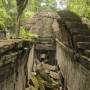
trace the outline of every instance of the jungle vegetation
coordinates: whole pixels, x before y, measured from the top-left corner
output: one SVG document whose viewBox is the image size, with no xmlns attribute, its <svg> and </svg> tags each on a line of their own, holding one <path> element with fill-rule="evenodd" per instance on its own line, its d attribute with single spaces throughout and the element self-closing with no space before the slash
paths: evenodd
<svg viewBox="0 0 90 90">
<path fill-rule="evenodd" d="M 86 17 L 86 18 L 90 19 L 90 0 L 69 0 L 68 3 L 68 9 L 76 13 L 82 17 Z"/>
<path fill-rule="evenodd" d="M 44 10 L 57 11 L 61 10 L 62 9 L 66 9 L 70 10 L 74 12 L 80 16 L 86 18 L 90 20 L 90 0 L 0 0 L 0 30 L 4 30 L 10 33 L 11 35 L 14 34 L 18 36 L 19 34 L 20 33 L 21 33 L 22 37 L 25 32 L 26 34 L 25 29 L 22 25 L 21 27 L 22 23 L 20 23 L 21 21 L 24 22 L 31 16 L 36 12 L 39 12 Z M 14 35 L 13 36 L 14 38 Z"/>
</svg>

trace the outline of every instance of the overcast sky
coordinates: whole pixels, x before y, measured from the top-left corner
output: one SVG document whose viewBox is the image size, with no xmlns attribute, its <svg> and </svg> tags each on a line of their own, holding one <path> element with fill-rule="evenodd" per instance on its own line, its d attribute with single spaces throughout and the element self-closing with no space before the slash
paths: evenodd
<svg viewBox="0 0 90 90">
<path fill-rule="evenodd" d="M 66 0 L 56 0 L 57 6 L 57 8 L 64 9 L 68 8 L 67 7 L 66 2 Z"/>
</svg>

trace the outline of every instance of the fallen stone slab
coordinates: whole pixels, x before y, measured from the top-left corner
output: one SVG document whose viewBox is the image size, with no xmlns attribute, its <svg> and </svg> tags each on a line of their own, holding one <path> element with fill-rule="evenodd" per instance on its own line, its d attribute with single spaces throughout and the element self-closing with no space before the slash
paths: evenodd
<svg viewBox="0 0 90 90">
<path fill-rule="evenodd" d="M 56 72 L 50 71 L 50 74 L 49 74 L 53 79 L 57 80 L 61 79 L 58 77 L 60 77 L 58 73 Z"/>
<path fill-rule="evenodd" d="M 90 50 L 90 42 L 77 42 L 77 48 L 79 49 L 81 49 L 86 50 L 84 49 Z"/>
<path fill-rule="evenodd" d="M 85 41 L 90 42 L 90 36 L 84 35 L 77 35 L 73 36 L 74 43 L 75 42 L 87 42 Z"/>
</svg>

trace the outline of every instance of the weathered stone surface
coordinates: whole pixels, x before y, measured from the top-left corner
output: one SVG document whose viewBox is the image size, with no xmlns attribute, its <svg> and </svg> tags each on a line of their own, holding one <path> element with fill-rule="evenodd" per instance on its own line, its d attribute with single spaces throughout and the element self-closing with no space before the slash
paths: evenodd
<svg viewBox="0 0 90 90">
<path fill-rule="evenodd" d="M 90 31 L 88 30 L 76 28 L 71 28 L 70 30 L 72 35 L 85 35 L 90 36 Z"/>
<path fill-rule="evenodd" d="M 57 71 L 55 68 L 53 72 L 51 68 L 52 67 L 54 66 L 47 64 L 46 65 L 43 61 L 42 63 L 37 63 L 40 65 L 37 65 L 36 69 L 36 73 L 35 71 L 36 74 L 32 74 L 30 80 L 30 88 L 34 88 L 32 89 L 35 90 L 33 89 L 38 90 L 40 87 L 40 90 L 47 90 L 46 87 L 53 90 L 55 89 L 56 90 L 60 87 L 59 84 L 59 82 L 60 80 L 58 71 Z"/>
<path fill-rule="evenodd" d="M 74 38 L 73 39 L 75 43 L 78 42 L 87 42 L 85 41 L 90 42 L 90 36 L 82 35 L 76 35 L 72 37 Z"/>
<path fill-rule="evenodd" d="M 67 20 L 65 23 L 69 29 L 72 28 L 78 28 L 82 30 L 82 29 L 85 30 L 89 30 L 88 26 L 86 25 L 88 24 L 84 24 L 79 22 L 73 22 L 75 21 L 71 22 L 67 22 Z"/>
<path fill-rule="evenodd" d="M 50 76 L 56 80 L 59 80 L 60 78 L 58 73 L 56 72 L 50 71 Z"/>
<path fill-rule="evenodd" d="M 25 90 L 26 80 L 27 72 L 26 74 L 27 70 L 27 61 L 29 49 L 25 49 L 23 48 L 28 48 L 26 44 L 25 46 L 26 42 L 25 44 L 24 40 L 8 40 L 10 41 L 6 40 L 8 41 L 1 41 L 0 44 L 0 90 Z"/>
<path fill-rule="evenodd" d="M 76 14 L 72 12 L 67 10 L 63 10 L 59 12 L 58 12 L 63 22 L 63 20 L 74 22 L 72 21 L 75 21 L 78 22 L 76 21 L 81 22 L 81 18 L 75 15 Z"/>
<path fill-rule="evenodd" d="M 50 13 L 43 13 L 37 14 L 33 17 L 32 17 L 29 29 L 32 32 L 36 32 L 41 39 L 44 38 L 46 39 L 46 37 L 52 37 L 54 34 L 57 39 L 58 39 L 59 43 L 57 41 L 56 47 L 57 45 L 56 52 L 57 52 L 56 54 L 57 64 L 58 62 L 60 69 L 61 67 L 61 72 L 63 76 L 61 80 L 62 80 L 62 85 L 64 90 L 66 90 L 66 87 L 69 90 L 89 90 L 90 88 L 90 61 L 88 57 L 89 57 L 89 53 L 90 45 L 89 46 L 90 40 L 90 31 L 87 25 L 83 23 L 82 22 L 80 18 L 75 14 L 71 12 L 66 11 L 62 11 L 59 13 L 60 17 L 59 18 L 55 17 Z M 47 46 L 48 46 L 47 51 L 50 50 L 50 47 L 49 47 L 51 39 L 47 40 L 49 41 L 41 40 L 37 40 L 37 47 L 40 48 L 35 50 L 43 50 L 43 47 L 45 51 Z M 41 66 L 43 66 L 41 70 L 40 71 L 41 76 L 46 80 L 48 81 L 49 79 L 47 74 L 49 73 L 48 68 L 49 70 L 49 66 L 47 65 L 37 65 L 39 68 L 40 70 Z M 54 74 L 50 75 L 55 78 L 53 79 L 57 78 L 54 76 L 57 76 L 55 72 Z M 49 83 L 48 86 L 50 87 Z M 52 42 L 51 45 L 53 44 Z M 86 58 L 83 57 L 85 56 Z M 35 20 L 32 20 L 33 19 Z M 41 42 L 38 42 L 39 41 Z M 48 41 L 48 44 L 47 43 Z"/>
<path fill-rule="evenodd" d="M 90 58 L 90 50 L 84 50 L 83 54 L 88 57 Z"/>
<path fill-rule="evenodd" d="M 77 42 L 77 48 L 80 49 L 85 49 L 83 50 L 87 49 L 90 50 L 90 42 Z"/>
<path fill-rule="evenodd" d="M 15 40 L 17 41 L 11 40 L 0 40 L 0 54 L 1 54 L 8 51 L 13 49 L 17 49 L 22 48 L 23 44 L 24 41 L 22 40 Z"/>
<path fill-rule="evenodd" d="M 63 27 L 59 33 L 61 34 L 59 35 L 63 35 L 62 39 L 64 37 L 69 38 L 69 39 L 64 39 L 60 40 L 58 37 L 58 41 L 59 40 L 56 45 L 57 45 L 56 54 L 57 60 L 63 76 L 63 82 L 64 88 L 66 87 L 67 89 L 64 89 L 66 90 L 68 89 L 69 90 L 90 90 L 90 58 L 89 60 L 90 54 L 90 30 L 87 25 L 82 23 L 81 19 L 75 14 L 71 12 L 66 11 L 62 11 L 58 14 L 61 16 L 61 22 L 63 23 L 60 23 L 60 27 L 62 27 L 63 25 Z M 68 42 L 71 41 L 70 45 L 67 46 L 64 42 Z M 65 34 L 62 33 L 67 33 L 65 32 L 68 31 L 69 35 L 65 35 Z M 73 47 L 71 48 L 70 46 L 72 45 Z M 65 30 L 62 29 L 64 28 Z M 71 39 L 72 40 L 68 40 L 70 39 Z"/>
<path fill-rule="evenodd" d="M 81 62 L 77 62 L 78 59 L 76 59 L 72 56 L 74 56 L 73 53 L 72 53 L 65 49 L 61 47 L 59 47 L 61 46 L 57 44 L 57 56 L 58 64 L 60 65 L 61 71 L 63 75 L 64 79 L 64 88 L 65 86 L 69 89 L 67 90 L 89 90 L 90 88 L 90 68 L 88 71 L 88 66 L 87 68 L 88 64 L 90 67 L 90 64 L 89 64 L 90 62 L 90 61 L 86 61 L 88 60 L 86 59 L 84 62 L 81 58 L 80 61 Z M 87 63 L 88 62 L 89 62 L 89 63 Z"/>
</svg>

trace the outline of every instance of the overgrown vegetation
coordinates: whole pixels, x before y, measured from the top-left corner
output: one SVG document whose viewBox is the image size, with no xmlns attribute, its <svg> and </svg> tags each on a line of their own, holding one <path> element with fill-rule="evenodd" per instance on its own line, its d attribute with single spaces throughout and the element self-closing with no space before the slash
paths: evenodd
<svg viewBox="0 0 90 90">
<path fill-rule="evenodd" d="M 5 30 L 10 37 L 12 34 L 13 33 L 15 33 L 16 23 L 16 8 L 15 1 L 11 0 L 13 1 L 9 0 L 0 0 L 0 30 Z M 11 34 L 8 34 L 9 33 Z"/>
<path fill-rule="evenodd" d="M 64 9 L 64 6 L 66 10 L 66 6 L 67 8 L 68 6 L 67 10 L 68 9 L 76 13 L 82 17 L 86 17 L 86 18 L 90 19 L 90 0 L 0 0 L 0 30 L 5 30 L 9 32 L 12 37 L 14 36 L 13 34 L 17 35 L 15 34 L 18 33 L 18 35 L 22 33 L 24 34 L 22 35 L 26 37 L 31 36 L 34 34 L 27 35 L 26 33 L 27 31 L 23 28 L 22 28 L 21 24 L 23 25 L 24 22 L 31 16 L 36 12 L 39 12 L 45 10 L 52 11 L 56 11 L 62 9 Z M 23 23 L 20 23 L 21 22 Z"/>
<path fill-rule="evenodd" d="M 69 0 L 68 4 L 68 8 L 72 11 L 76 13 L 82 17 L 86 17 L 86 18 L 90 19 L 90 0 Z"/>
<path fill-rule="evenodd" d="M 22 26 L 20 26 L 20 30 L 19 37 L 22 38 L 26 38 L 32 40 L 33 38 L 37 38 L 38 37 L 37 34 L 29 32 Z"/>
</svg>

